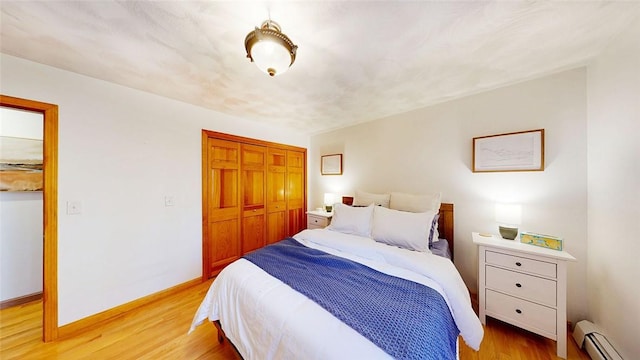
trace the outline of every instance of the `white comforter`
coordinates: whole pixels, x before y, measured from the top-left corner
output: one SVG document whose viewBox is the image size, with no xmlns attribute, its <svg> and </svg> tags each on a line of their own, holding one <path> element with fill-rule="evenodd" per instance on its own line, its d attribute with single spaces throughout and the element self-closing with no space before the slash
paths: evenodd
<svg viewBox="0 0 640 360">
<path fill-rule="evenodd" d="M 355 358 L 386 359 L 389 355 L 311 300 L 265 272 L 249 261 L 241 259 L 226 267 L 216 278 L 196 313 L 189 332 L 206 320 L 220 320 L 225 333 L 245 359 L 290 359 L 303 357 L 307 359 L 351 359 Z M 483 336 L 483 329 L 478 318 L 472 309 L 468 291 L 454 265 L 447 259 L 427 253 L 421 253 L 388 246 L 363 237 L 345 234 L 325 229 L 314 229 L 301 232 L 293 237 L 306 246 L 317 249 L 358 262 L 384 273 L 414 281 L 430 287 L 442 294 L 448 305 L 464 340 L 469 346 L 478 350 Z"/>
</svg>

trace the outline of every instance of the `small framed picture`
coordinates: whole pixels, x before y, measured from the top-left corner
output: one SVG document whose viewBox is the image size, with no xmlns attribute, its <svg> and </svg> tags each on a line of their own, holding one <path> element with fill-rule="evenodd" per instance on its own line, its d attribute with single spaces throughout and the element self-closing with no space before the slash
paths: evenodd
<svg viewBox="0 0 640 360">
<path fill-rule="evenodd" d="M 321 156 L 321 175 L 342 175 L 342 154 L 332 154 L 328 155 Z"/>
<path fill-rule="evenodd" d="M 544 129 L 538 129 L 527 131 L 501 134 L 478 137 L 473 138 L 473 157 L 472 172 L 496 172 L 519 171 L 544 171 Z"/>
</svg>

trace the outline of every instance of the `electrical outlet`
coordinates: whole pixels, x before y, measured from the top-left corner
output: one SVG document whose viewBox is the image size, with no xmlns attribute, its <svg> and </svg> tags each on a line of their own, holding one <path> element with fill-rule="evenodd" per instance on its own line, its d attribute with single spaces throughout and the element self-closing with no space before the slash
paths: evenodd
<svg viewBox="0 0 640 360">
<path fill-rule="evenodd" d="M 68 201 L 67 204 L 67 214 L 70 215 L 74 215 L 81 214 L 82 212 L 82 205 L 80 201 Z"/>
</svg>

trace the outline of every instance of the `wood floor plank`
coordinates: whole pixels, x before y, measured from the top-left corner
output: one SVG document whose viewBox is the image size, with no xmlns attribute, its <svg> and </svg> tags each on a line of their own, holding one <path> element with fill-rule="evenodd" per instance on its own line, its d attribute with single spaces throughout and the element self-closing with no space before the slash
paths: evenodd
<svg viewBox="0 0 640 360">
<path fill-rule="evenodd" d="M 216 328 L 211 324 L 202 324 L 192 334 L 186 335 L 193 317 L 212 282 L 208 281 L 126 313 L 114 319 L 100 323 L 75 336 L 46 344 L 42 342 L 42 302 L 38 301 L 0 310 L 0 358 L 4 360 L 58 359 L 71 360 L 82 359 L 155 360 L 159 359 L 204 360 L 237 360 L 242 359 L 228 341 L 218 345 Z M 465 360 L 484 360 L 503 359 L 508 360 L 545 359 L 556 360 L 556 345 L 553 341 L 496 320 L 488 319 L 484 339 L 479 352 L 475 352 L 460 341 L 460 359 Z M 569 334 L 568 345 L 568 359 L 589 360 L 588 356 L 578 348 Z"/>
</svg>

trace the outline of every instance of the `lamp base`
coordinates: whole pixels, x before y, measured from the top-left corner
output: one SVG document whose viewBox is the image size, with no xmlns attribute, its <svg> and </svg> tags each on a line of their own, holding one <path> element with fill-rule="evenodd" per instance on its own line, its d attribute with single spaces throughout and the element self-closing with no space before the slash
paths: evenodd
<svg viewBox="0 0 640 360">
<path fill-rule="evenodd" d="M 503 239 L 514 240 L 516 237 L 518 232 L 518 228 L 499 226 L 499 232 Z"/>
<path fill-rule="evenodd" d="M 325 211 L 327 212 L 331 212 L 332 210 L 332 205 L 325 205 Z"/>
</svg>

